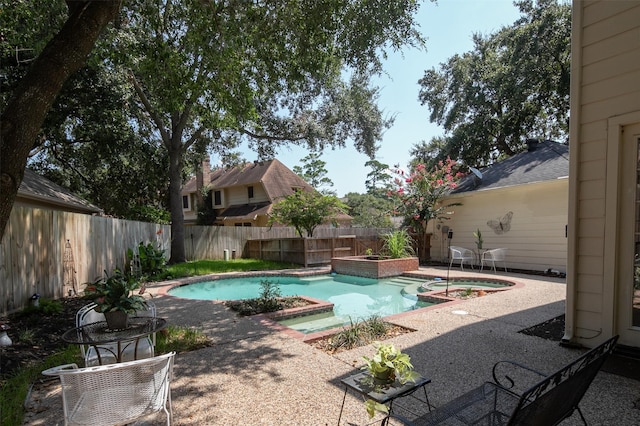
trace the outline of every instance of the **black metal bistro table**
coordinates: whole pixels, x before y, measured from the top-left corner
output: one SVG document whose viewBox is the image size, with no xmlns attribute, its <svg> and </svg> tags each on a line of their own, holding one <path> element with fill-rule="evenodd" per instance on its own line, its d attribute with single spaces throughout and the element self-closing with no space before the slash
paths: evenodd
<svg viewBox="0 0 640 426">
<path fill-rule="evenodd" d="M 347 392 L 349 389 L 367 398 L 369 398 L 381 404 L 389 403 L 389 414 L 393 409 L 393 403 L 395 399 L 407 396 L 412 396 L 421 403 L 426 404 L 430 412 L 432 407 L 429 401 L 426 389 L 426 385 L 431 383 L 431 379 L 421 376 L 415 379 L 415 382 L 409 382 L 402 384 L 397 380 L 391 384 L 383 386 L 375 385 L 372 377 L 368 372 L 364 372 L 344 378 L 340 381 L 345 385 L 345 390 L 338 420 L 338 426 L 340 425 L 341 418 L 346 398 Z M 412 395 L 421 388 L 423 390 L 425 399 L 423 400 Z"/>
<path fill-rule="evenodd" d="M 102 360 L 100 354 L 99 345 L 103 350 L 105 345 L 114 345 L 114 349 L 107 349 L 115 358 L 117 363 L 122 362 L 124 351 L 132 345 L 134 345 L 134 359 L 138 359 L 138 343 L 142 339 L 165 328 L 167 324 L 165 318 L 149 317 L 130 317 L 128 328 L 120 329 L 109 329 L 106 321 L 95 322 L 71 329 L 65 332 L 62 336 L 62 340 L 72 344 L 93 346 L 96 351 L 99 364 L 102 365 Z"/>
</svg>

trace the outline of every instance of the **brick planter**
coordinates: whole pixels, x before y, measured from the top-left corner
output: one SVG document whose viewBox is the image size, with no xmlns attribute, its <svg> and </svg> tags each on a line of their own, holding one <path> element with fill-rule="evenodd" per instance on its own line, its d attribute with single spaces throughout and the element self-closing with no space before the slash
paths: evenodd
<svg viewBox="0 0 640 426">
<path fill-rule="evenodd" d="M 372 278 L 383 278 L 401 275 L 407 271 L 417 270 L 419 267 L 419 261 L 417 257 L 402 258 L 396 259 L 385 258 L 375 259 L 371 256 L 352 256 L 350 257 L 340 257 L 331 259 L 332 270 L 338 274 L 351 275 Z"/>
</svg>

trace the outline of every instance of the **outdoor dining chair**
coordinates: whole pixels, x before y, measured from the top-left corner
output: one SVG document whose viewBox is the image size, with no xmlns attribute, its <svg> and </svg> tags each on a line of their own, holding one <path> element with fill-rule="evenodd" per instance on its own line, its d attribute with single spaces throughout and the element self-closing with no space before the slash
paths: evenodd
<svg viewBox="0 0 640 426">
<path fill-rule="evenodd" d="M 494 272 L 497 272 L 496 267 L 496 262 L 503 262 L 505 272 L 507 272 L 506 261 L 505 262 L 507 249 L 505 248 L 498 248 L 496 249 L 488 250 L 482 253 L 481 258 L 481 270 L 482 270 L 485 262 L 491 262 Z"/>
<path fill-rule="evenodd" d="M 465 260 L 473 269 L 473 265 L 476 260 L 475 253 L 471 250 L 462 247 L 454 246 L 450 246 L 450 263 L 449 267 L 451 267 L 454 261 L 459 260 L 461 269 L 464 270 L 464 265 Z"/>
<path fill-rule="evenodd" d="M 62 388 L 62 397 L 65 425 L 84 425 L 103 426 L 124 425 L 151 414 L 164 411 L 167 426 L 171 424 L 172 414 L 170 384 L 175 351 L 167 354 L 145 359 L 115 364 L 78 368 L 76 364 L 66 364 L 43 371 L 44 375 L 59 376 Z"/>
<path fill-rule="evenodd" d="M 85 367 L 102 364 L 109 364 L 117 362 L 116 355 L 117 343 L 93 346 L 87 345 L 80 345 L 81 353 L 85 361 Z M 126 345 L 122 355 L 124 361 L 129 361 L 134 360 L 136 353 L 138 359 L 154 357 L 155 338 L 155 333 L 149 337 L 129 342 L 121 342 L 121 345 Z M 82 307 L 76 314 L 76 327 L 80 327 L 95 322 L 105 321 L 104 314 L 94 310 L 96 304 L 92 302 Z M 156 317 L 156 308 L 154 302 L 146 300 L 145 303 L 146 310 L 136 311 L 135 316 L 147 317 Z M 99 357 L 96 351 L 101 352 Z"/>
</svg>

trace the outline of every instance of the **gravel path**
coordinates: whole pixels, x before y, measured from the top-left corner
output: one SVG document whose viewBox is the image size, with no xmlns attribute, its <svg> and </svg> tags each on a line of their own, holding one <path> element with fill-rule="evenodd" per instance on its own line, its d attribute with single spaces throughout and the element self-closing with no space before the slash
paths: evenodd
<svg viewBox="0 0 640 426">
<path fill-rule="evenodd" d="M 336 425 L 344 394 L 340 380 L 357 372 L 362 363 L 361 357 L 372 353 L 371 346 L 329 355 L 303 342 L 248 318 L 239 317 L 219 304 L 206 301 L 190 301 L 160 295 L 155 300 L 159 314 L 171 323 L 199 327 L 215 341 L 212 347 L 176 356 L 172 386 L 173 425 Z M 486 297 L 480 297 L 394 316 L 393 322 L 417 330 L 394 338 L 390 341 L 409 354 L 417 371 L 433 380 L 427 388 L 431 402 L 438 406 L 489 379 L 491 367 L 497 360 L 510 359 L 544 371 L 552 371 L 579 356 L 582 351 L 559 346 L 557 342 L 518 332 L 564 313 L 565 286 L 562 279 L 499 274 L 498 278 L 510 278 L 519 284 L 516 288 Z M 601 371 L 580 406 L 591 425 L 640 425 L 640 382 Z M 63 425 L 58 383 L 54 381 L 36 386 L 28 403 L 27 425 Z M 345 401 L 342 425 L 359 425 L 369 422 L 361 398 L 348 393 Z M 154 416 L 136 424 L 153 425 L 164 422 L 162 416 Z M 447 270 L 426 268 L 420 270 L 426 275 L 443 275 Z M 495 278 L 494 274 L 478 274 L 465 271 L 464 276 L 483 276 Z M 571 417 L 563 425 L 582 424 Z M 159 295 L 161 287 L 149 289 Z M 450 274 L 461 275 L 459 270 Z"/>
</svg>

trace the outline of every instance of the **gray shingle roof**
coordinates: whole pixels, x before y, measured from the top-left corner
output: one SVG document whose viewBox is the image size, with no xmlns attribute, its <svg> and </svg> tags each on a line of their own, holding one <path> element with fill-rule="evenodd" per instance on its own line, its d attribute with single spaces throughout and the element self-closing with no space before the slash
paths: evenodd
<svg viewBox="0 0 640 426">
<path fill-rule="evenodd" d="M 102 209 L 81 198 L 65 188 L 47 179 L 28 169 L 25 169 L 24 176 L 18 191 L 18 199 L 36 201 L 41 204 L 48 205 L 63 210 L 73 211 L 92 214 L 93 213 L 101 213 Z"/>
<path fill-rule="evenodd" d="M 569 176 L 569 146 L 551 141 L 542 141 L 534 145 L 534 149 L 522 152 L 485 168 L 480 170 L 483 179 L 478 179 L 472 172 L 463 178 L 453 193 L 459 193 L 506 187 L 553 180 Z"/>
<path fill-rule="evenodd" d="M 289 169 L 277 159 L 260 162 L 248 163 L 243 166 L 213 169 L 208 176 L 203 177 L 205 185 L 209 185 L 213 188 L 220 189 L 244 185 L 250 185 L 262 183 L 270 199 L 274 201 L 285 196 L 289 195 L 293 192 L 293 188 L 302 188 L 308 191 L 315 191 L 315 189 L 300 177 Z M 184 186 L 182 193 L 196 192 L 196 178 L 192 177 Z"/>
</svg>

